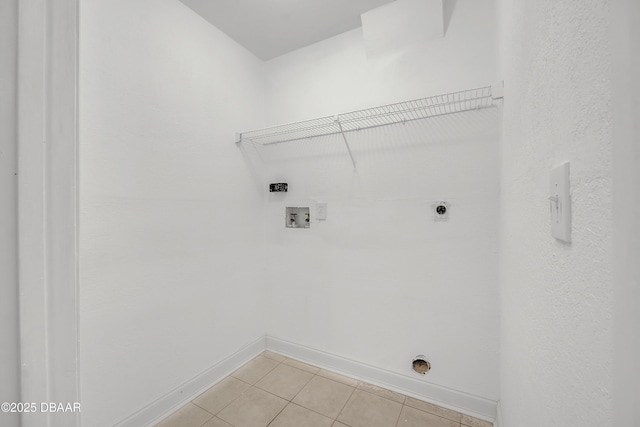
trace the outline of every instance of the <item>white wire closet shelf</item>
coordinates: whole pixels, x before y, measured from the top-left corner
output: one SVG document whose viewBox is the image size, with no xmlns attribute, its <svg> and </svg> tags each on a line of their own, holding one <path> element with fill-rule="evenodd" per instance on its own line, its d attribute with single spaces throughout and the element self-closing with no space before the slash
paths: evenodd
<svg viewBox="0 0 640 427">
<path fill-rule="evenodd" d="M 239 133 L 236 143 L 249 142 L 265 146 L 274 144 L 337 134 L 342 134 L 346 141 L 345 133 L 360 130 L 401 123 L 449 114 L 492 107 L 495 100 L 501 97 L 496 86 L 487 86 L 474 89 L 455 92 L 375 107 L 297 122 L 285 124 Z"/>
</svg>

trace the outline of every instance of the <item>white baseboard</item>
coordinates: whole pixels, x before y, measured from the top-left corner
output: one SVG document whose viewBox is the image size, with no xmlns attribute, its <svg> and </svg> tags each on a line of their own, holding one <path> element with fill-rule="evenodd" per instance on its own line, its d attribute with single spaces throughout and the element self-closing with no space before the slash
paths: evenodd
<svg viewBox="0 0 640 427">
<path fill-rule="evenodd" d="M 261 337 L 221 361 L 185 383 L 116 424 L 116 427 L 134 427 L 154 425 L 215 384 L 244 364 L 265 350 L 266 344 L 265 337 Z"/>
<path fill-rule="evenodd" d="M 503 420 L 503 416 L 501 407 L 501 403 L 502 402 L 498 401 L 497 408 L 497 413 L 496 420 L 494 424 L 495 427 L 505 427 L 504 421 Z"/>
<path fill-rule="evenodd" d="M 493 422 L 497 415 L 497 402 L 473 395 L 430 383 L 407 376 L 368 365 L 336 355 L 300 345 L 267 335 L 266 340 L 266 348 L 271 351 L 339 373 L 413 397 L 475 417 Z"/>
</svg>

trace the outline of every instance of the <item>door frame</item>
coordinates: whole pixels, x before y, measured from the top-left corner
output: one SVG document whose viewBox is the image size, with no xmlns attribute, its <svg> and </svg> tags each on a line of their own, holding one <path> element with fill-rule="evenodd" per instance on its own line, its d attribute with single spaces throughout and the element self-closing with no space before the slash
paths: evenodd
<svg viewBox="0 0 640 427">
<path fill-rule="evenodd" d="M 79 0 L 20 0 L 19 5 L 18 30 L 18 247 L 20 330 L 21 385 L 21 402 L 44 403 L 80 403 L 78 333 L 78 70 Z M 22 413 L 22 426 L 80 426 L 80 413 L 43 411 L 39 405 L 35 413 Z"/>
</svg>

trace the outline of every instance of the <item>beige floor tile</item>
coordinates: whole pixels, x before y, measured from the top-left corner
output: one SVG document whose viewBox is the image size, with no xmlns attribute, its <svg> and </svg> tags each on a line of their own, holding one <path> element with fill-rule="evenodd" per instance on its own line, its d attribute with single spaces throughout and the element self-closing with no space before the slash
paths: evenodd
<svg viewBox="0 0 640 427">
<path fill-rule="evenodd" d="M 369 392 L 378 396 L 386 398 L 402 404 L 405 400 L 405 396 L 399 393 L 383 388 L 371 384 L 360 382 L 358 388 Z"/>
<path fill-rule="evenodd" d="M 405 405 L 402 409 L 397 425 L 399 427 L 458 427 L 461 425 L 457 422 L 431 414 Z"/>
<path fill-rule="evenodd" d="M 231 374 L 232 376 L 245 382 L 253 385 L 254 384 L 266 375 L 279 364 L 277 361 L 263 356 L 258 356 Z"/>
<path fill-rule="evenodd" d="M 319 372 L 320 368 L 311 365 L 292 359 L 286 358 L 282 363 L 286 364 L 287 365 L 292 366 L 305 371 L 309 372 L 313 374 L 317 374 Z"/>
<path fill-rule="evenodd" d="M 270 351 L 266 351 L 159 423 L 159 427 L 362 427 L 493 427 L 493 423 L 413 398 L 370 384 L 279 355 Z"/>
<path fill-rule="evenodd" d="M 234 427 L 230 424 L 229 424 L 222 420 L 216 417 L 213 417 L 213 418 L 203 425 L 202 427 Z"/>
<path fill-rule="evenodd" d="M 332 372 L 327 370 L 322 369 L 316 374 L 325 378 L 331 379 L 353 387 L 358 387 L 359 381 L 355 379 Z"/>
<path fill-rule="evenodd" d="M 191 401 L 195 404 L 213 414 L 217 414 L 217 413 L 250 388 L 250 385 L 233 377 L 227 377 Z"/>
<path fill-rule="evenodd" d="M 255 386 L 290 401 L 311 379 L 313 374 L 284 364 L 280 364 L 257 383 Z"/>
<path fill-rule="evenodd" d="M 335 419 L 355 389 L 352 387 L 316 375 L 294 398 L 293 402 L 307 408 L 320 413 L 331 418 Z"/>
<path fill-rule="evenodd" d="M 281 355 L 267 350 L 268 351 L 263 352 L 262 355 L 263 356 L 274 360 L 278 362 L 281 362 L 285 360 L 287 358 L 286 357 Z"/>
<path fill-rule="evenodd" d="M 445 408 L 436 405 L 428 402 L 423 401 L 410 397 L 406 397 L 404 404 L 413 408 L 455 421 L 459 423 L 461 419 L 461 414 L 455 411 Z"/>
<path fill-rule="evenodd" d="M 462 414 L 461 423 L 463 426 L 468 427 L 493 427 L 494 424 L 491 422 L 483 420 L 464 414 Z"/>
<path fill-rule="evenodd" d="M 356 389 L 338 417 L 337 420 L 353 427 L 395 427 L 402 408 L 401 404 L 379 396 L 374 395 L 360 389 Z"/>
<path fill-rule="evenodd" d="M 170 416 L 155 426 L 158 427 L 200 427 L 208 420 L 214 416 L 201 408 L 191 403 L 188 403 Z"/>
<path fill-rule="evenodd" d="M 331 427 L 333 420 L 303 407 L 290 403 L 276 418 L 268 427 Z"/>
<path fill-rule="evenodd" d="M 275 418 L 286 405 L 287 401 L 269 393 L 254 387 L 252 387 L 233 402 L 217 414 L 218 417 L 236 427 L 265 427 Z"/>
</svg>

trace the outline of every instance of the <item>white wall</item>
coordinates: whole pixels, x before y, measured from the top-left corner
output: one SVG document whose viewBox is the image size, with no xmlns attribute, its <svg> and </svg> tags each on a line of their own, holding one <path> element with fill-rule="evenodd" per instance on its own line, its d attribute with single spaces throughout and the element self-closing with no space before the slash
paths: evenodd
<svg viewBox="0 0 640 427">
<path fill-rule="evenodd" d="M 311 46 L 277 58 L 266 63 L 268 108 L 267 117 L 269 123 L 284 123 L 426 96 L 493 84 L 496 77 L 496 43 L 495 8 L 493 0 L 457 0 L 448 25 L 446 37 L 425 44 L 409 45 L 405 48 L 367 58 L 365 53 L 362 28 L 351 31 Z M 452 2 L 447 2 L 446 10 L 450 8 Z"/>
<path fill-rule="evenodd" d="M 613 426 L 612 395 L 612 163 L 609 13 L 610 2 L 599 0 L 524 2 L 505 0 L 501 2 L 501 70 L 505 83 L 505 99 L 501 162 L 501 326 L 501 403 L 505 426 Z M 562 244 L 550 236 L 548 196 L 549 172 L 552 166 L 563 161 L 571 161 L 572 244 Z"/>
<path fill-rule="evenodd" d="M 349 136 L 358 167 L 355 174 L 340 136 L 264 148 L 260 153 L 266 163 L 265 182 L 289 182 L 287 195 L 267 194 L 265 227 L 267 264 L 266 284 L 270 290 L 269 335 L 442 386 L 493 400 L 498 400 L 498 334 L 497 233 L 499 109 L 492 109 L 389 128 L 373 129 Z M 386 54 L 366 57 L 362 31 L 355 30 L 267 62 L 268 119 L 272 123 L 286 122 L 490 84 L 496 80 L 495 13 L 493 1 L 459 0 L 445 38 Z M 284 229 L 284 205 L 308 204 L 313 200 L 328 201 L 328 221 L 312 224 L 310 230 Z M 441 198 L 451 202 L 450 222 L 433 223 L 430 203 Z M 417 353 L 429 356 L 434 368 L 425 378 L 411 373 L 410 364 Z"/>
<path fill-rule="evenodd" d="M 177 0 L 109 0 L 84 2 L 81 9 L 80 90 L 80 263 L 81 273 L 80 302 L 82 425 L 99 426 L 114 424 L 171 391 L 264 334 L 262 315 L 264 297 L 259 255 L 262 241 L 261 192 L 234 141 L 234 132 L 245 126 L 262 126 L 264 84 L 260 62 Z"/>
<path fill-rule="evenodd" d="M 637 77 L 640 73 L 640 52 L 637 45 L 640 40 L 640 29 L 637 24 L 640 19 L 640 3 L 632 0 L 625 0 L 614 3 L 612 48 L 614 57 L 613 101 L 614 117 L 613 127 L 614 205 L 614 276 L 615 280 L 614 297 L 614 400 L 615 426 L 640 426 L 640 370 L 637 365 L 640 358 L 640 265 L 640 171 L 640 106 L 637 101 L 640 97 L 640 83 Z"/>
<path fill-rule="evenodd" d="M 13 0 L 0 2 L 0 284 L 0 358 L 0 402 L 16 402 L 20 400 L 19 371 L 18 287 L 17 266 L 17 209 L 16 177 L 17 168 L 16 159 L 17 137 L 16 130 L 17 124 L 16 107 L 17 67 L 17 21 L 18 1 Z M 18 414 L 0 413 L 0 424 L 7 426 L 19 426 Z"/>
</svg>

